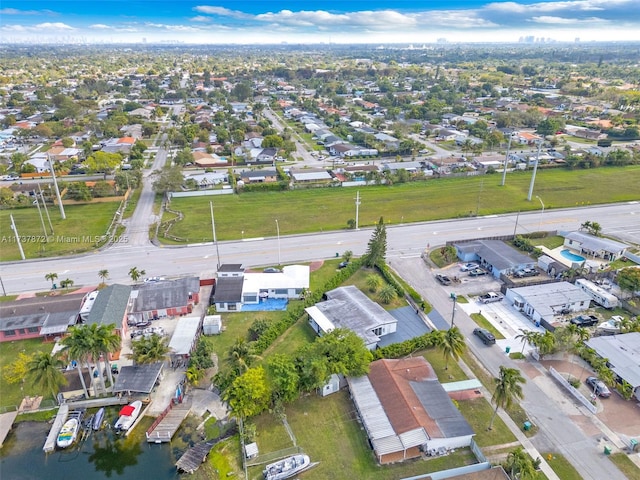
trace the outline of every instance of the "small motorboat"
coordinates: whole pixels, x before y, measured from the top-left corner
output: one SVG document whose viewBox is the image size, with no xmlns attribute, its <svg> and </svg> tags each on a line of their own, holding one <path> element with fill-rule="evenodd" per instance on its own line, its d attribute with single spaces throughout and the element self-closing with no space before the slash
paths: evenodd
<svg viewBox="0 0 640 480">
<path fill-rule="evenodd" d="M 263 476 L 265 480 L 283 480 L 291 477 L 311 467 L 312 465 L 309 456 L 304 454 L 297 454 L 267 465 L 263 472 Z"/>
<path fill-rule="evenodd" d="M 613 316 L 608 320 L 598 325 L 597 329 L 601 334 L 610 335 L 619 334 L 621 330 L 621 326 L 624 318 L 620 316 Z"/>
<path fill-rule="evenodd" d="M 115 430 L 119 432 L 129 430 L 139 415 L 142 409 L 142 401 L 135 401 L 130 404 L 122 408 L 119 414 L 120 415 L 114 426 Z"/>
<path fill-rule="evenodd" d="M 62 427 L 58 435 L 56 443 L 59 448 L 66 448 L 73 444 L 76 440 L 80 425 L 79 419 L 75 417 L 67 420 Z"/>
<path fill-rule="evenodd" d="M 102 407 L 96 413 L 93 418 L 92 423 L 92 429 L 94 430 L 98 430 L 101 428 L 104 418 L 105 413 L 105 409 L 106 408 Z"/>
</svg>

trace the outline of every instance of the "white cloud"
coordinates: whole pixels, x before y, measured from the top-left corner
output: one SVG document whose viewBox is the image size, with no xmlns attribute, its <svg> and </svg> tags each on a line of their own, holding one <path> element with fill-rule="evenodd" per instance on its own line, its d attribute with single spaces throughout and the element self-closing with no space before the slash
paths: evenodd
<svg viewBox="0 0 640 480">
<path fill-rule="evenodd" d="M 89 26 L 90 29 L 113 29 L 114 27 L 108 25 L 102 24 L 94 24 Z"/>
<path fill-rule="evenodd" d="M 530 4 L 522 4 L 515 2 L 496 2 L 488 4 L 482 9 L 523 14 L 530 13 L 555 12 L 568 10 L 573 11 L 602 11 L 613 6 L 633 3 L 635 0 L 570 0 L 566 1 L 558 1 L 542 2 Z"/>
<path fill-rule="evenodd" d="M 76 29 L 64 23 L 60 22 L 46 22 L 44 23 L 38 24 L 32 27 L 29 28 L 34 29 L 41 29 L 62 30 L 74 30 Z"/>
<path fill-rule="evenodd" d="M 13 8 L 4 8 L 0 10 L 0 15 L 48 15 L 55 14 L 55 12 L 48 10 L 21 10 Z"/>
<path fill-rule="evenodd" d="M 200 22 L 205 23 L 212 22 L 213 19 L 211 17 L 203 16 L 196 16 L 189 19 L 193 22 Z"/>
<path fill-rule="evenodd" d="M 537 17 L 532 17 L 530 21 L 537 23 L 561 25 L 574 24 L 597 23 L 602 24 L 609 23 L 607 20 L 595 17 L 585 18 L 586 19 L 567 18 L 552 16 L 539 16 Z"/>
<path fill-rule="evenodd" d="M 242 19 L 248 19 L 254 17 L 241 11 L 228 9 L 224 7 L 212 6 L 197 6 L 192 9 L 198 12 L 207 14 L 223 16 Z"/>
</svg>

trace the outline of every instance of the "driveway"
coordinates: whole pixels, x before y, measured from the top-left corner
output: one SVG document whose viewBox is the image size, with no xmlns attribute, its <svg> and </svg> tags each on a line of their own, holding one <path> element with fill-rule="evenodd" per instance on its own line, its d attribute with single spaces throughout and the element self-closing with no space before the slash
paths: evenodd
<svg viewBox="0 0 640 480">
<path fill-rule="evenodd" d="M 520 369 L 527 380 L 523 387 L 524 399 L 521 403 L 531 421 L 539 427 L 539 432 L 530 440 L 539 452 L 551 451 L 561 453 L 577 470 L 584 479 L 600 480 L 605 478 L 609 480 L 625 480 L 626 478 L 607 457 L 603 456 L 601 439 L 610 428 L 605 425 L 600 429 L 601 433 L 597 438 L 581 430 L 581 422 L 573 421 L 576 416 L 581 417 L 589 415 L 578 408 L 548 375 L 540 375 L 537 369 L 525 368 L 532 366 L 524 362 L 511 360 L 502 348 L 488 348 L 473 336 L 472 331 L 476 325 L 463 308 L 459 308 L 456 313 L 455 323 L 466 338 L 469 350 L 493 376 L 497 376 L 501 365 Z M 420 259 L 412 258 L 394 257 L 389 259 L 390 266 L 398 272 L 402 272 L 402 277 L 440 312 L 449 311 L 452 306 L 448 291 L 436 283 L 433 271 Z M 564 405 L 572 412 L 571 416 L 560 406 Z"/>
</svg>

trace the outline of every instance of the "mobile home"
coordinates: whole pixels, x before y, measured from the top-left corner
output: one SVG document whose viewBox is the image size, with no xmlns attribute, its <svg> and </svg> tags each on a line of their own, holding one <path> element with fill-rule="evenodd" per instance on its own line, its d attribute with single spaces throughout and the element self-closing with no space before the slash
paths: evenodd
<svg viewBox="0 0 640 480">
<path fill-rule="evenodd" d="M 575 284 L 591 297 L 593 301 L 602 306 L 609 309 L 617 307 L 619 303 L 618 298 L 601 287 L 585 279 L 577 279 Z"/>
</svg>

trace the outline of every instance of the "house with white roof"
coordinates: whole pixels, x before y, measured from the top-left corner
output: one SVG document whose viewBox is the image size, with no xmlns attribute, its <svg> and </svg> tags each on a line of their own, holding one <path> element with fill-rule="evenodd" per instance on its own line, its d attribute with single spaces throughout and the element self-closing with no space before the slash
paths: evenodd
<svg viewBox="0 0 640 480">
<path fill-rule="evenodd" d="M 640 332 L 632 332 L 624 334 L 594 337 L 585 342 L 587 346 L 593 349 L 599 357 L 607 359 L 607 365 L 614 373 L 618 382 L 626 381 L 633 389 L 636 399 L 640 401 Z"/>
<path fill-rule="evenodd" d="M 606 261 L 613 261 L 622 257 L 627 250 L 629 246 L 625 244 L 608 238 L 598 237 L 582 232 L 576 231 L 564 235 L 564 244 L 565 246 L 577 251 L 582 255 L 602 259 Z"/>
</svg>

